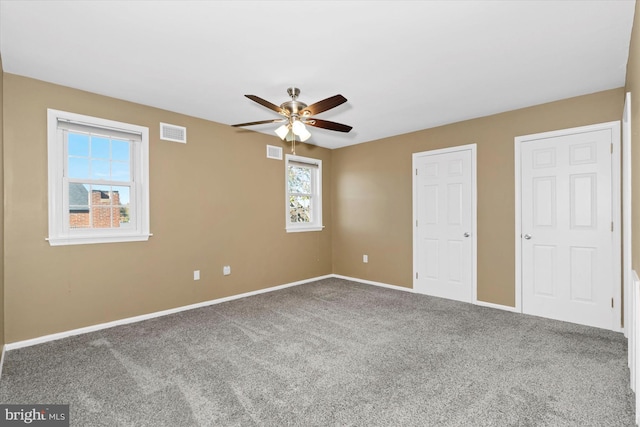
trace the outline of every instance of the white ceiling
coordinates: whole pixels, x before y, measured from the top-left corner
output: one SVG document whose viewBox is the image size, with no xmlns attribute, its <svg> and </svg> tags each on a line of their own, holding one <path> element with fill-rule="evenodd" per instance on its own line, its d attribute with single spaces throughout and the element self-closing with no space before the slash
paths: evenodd
<svg viewBox="0 0 640 427">
<path fill-rule="evenodd" d="M 0 1 L 0 51 L 5 71 L 227 124 L 278 118 L 277 114 L 242 96 L 251 93 L 278 105 L 289 99 L 285 89 L 291 85 L 301 88 L 300 101 L 309 104 L 339 93 L 349 101 L 316 117 L 354 126 L 349 134 L 311 128 L 311 143 L 332 149 L 537 104 L 624 86 L 635 1 L 154 1 Z M 257 131 L 273 134 L 276 124 L 251 127 Z"/>
</svg>

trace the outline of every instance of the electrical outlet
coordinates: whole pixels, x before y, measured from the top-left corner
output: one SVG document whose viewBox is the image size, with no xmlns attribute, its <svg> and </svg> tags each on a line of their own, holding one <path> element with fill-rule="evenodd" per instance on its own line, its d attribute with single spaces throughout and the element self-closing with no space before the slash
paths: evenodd
<svg viewBox="0 0 640 427">
<path fill-rule="evenodd" d="M 364 254 L 366 255 L 363 255 L 363 263 L 368 263 L 368 255 Z"/>
<path fill-rule="evenodd" d="M 193 275 L 193 280 L 200 280 L 200 270 L 194 270 Z"/>
<path fill-rule="evenodd" d="M 231 273 L 231 267 L 229 266 L 224 266 L 223 269 L 223 275 L 230 275 Z"/>
</svg>

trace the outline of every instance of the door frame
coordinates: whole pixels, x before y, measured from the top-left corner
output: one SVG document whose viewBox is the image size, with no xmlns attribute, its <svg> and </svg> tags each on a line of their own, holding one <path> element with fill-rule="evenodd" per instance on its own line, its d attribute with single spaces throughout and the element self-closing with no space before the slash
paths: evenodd
<svg viewBox="0 0 640 427">
<path fill-rule="evenodd" d="M 622 201 L 622 257 L 623 303 L 624 313 L 623 321 L 624 335 L 628 336 L 628 326 L 631 322 L 630 315 L 631 307 L 630 302 L 632 293 L 631 288 L 633 283 L 631 258 L 632 254 L 632 195 L 631 191 L 632 181 L 632 154 L 631 103 L 631 92 L 627 92 L 625 96 L 625 102 L 623 111 L 622 126 L 622 135 L 621 139 L 622 143 Z"/>
<path fill-rule="evenodd" d="M 416 223 L 418 219 L 417 214 L 418 207 L 417 194 L 417 162 L 419 158 L 436 155 L 471 150 L 471 248 L 472 252 L 471 257 L 471 267 L 472 304 L 477 304 L 477 143 L 470 144 L 426 151 L 414 153 L 412 155 L 412 170 L 413 216 L 412 220 L 413 236 L 413 272 L 412 287 L 415 292 L 416 286 L 416 275 L 418 270 L 417 247 L 418 243 Z"/>
<path fill-rule="evenodd" d="M 610 130 L 612 137 L 612 208 L 612 217 L 614 230 L 613 234 L 612 281 L 612 294 L 614 301 L 614 319 L 610 329 L 619 332 L 623 331 L 620 319 L 621 315 L 621 283 L 622 278 L 621 263 L 621 187 L 620 126 L 620 121 L 613 121 L 597 124 L 515 137 L 514 144 L 515 190 L 515 311 L 522 313 L 523 306 L 522 301 L 522 255 L 521 251 L 522 237 L 521 208 L 521 144 L 531 141 L 568 135 L 603 130 Z"/>
</svg>

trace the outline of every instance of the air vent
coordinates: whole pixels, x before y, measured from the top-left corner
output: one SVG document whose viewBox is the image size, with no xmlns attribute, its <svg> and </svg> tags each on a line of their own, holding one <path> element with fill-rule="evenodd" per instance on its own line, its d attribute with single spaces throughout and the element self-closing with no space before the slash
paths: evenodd
<svg viewBox="0 0 640 427">
<path fill-rule="evenodd" d="M 283 156 L 283 151 L 282 147 L 267 145 L 267 158 L 279 160 L 282 160 Z"/>
<path fill-rule="evenodd" d="M 183 143 L 187 143 L 186 136 L 186 128 L 181 126 L 173 125 L 164 123 L 160 123 L 160 139 L 170 141 Z"/>
</svg>

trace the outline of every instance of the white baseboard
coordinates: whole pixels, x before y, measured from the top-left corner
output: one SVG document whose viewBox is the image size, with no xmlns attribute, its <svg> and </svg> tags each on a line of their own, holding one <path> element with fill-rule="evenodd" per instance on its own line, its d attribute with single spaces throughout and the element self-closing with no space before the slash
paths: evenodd
<svg viewBox="0 0 640 427">
<path fill-rule="evenodd" d="M 515 307 L 514 307 L 498 304 L 477 300 L 473 303 L 476 305 L 507 311 L 508 311 L 521 314 L 521 312 Z"/>
<path fill-rule="evenodd" d="M 362 279 L 351 277 L 341 275 L 333 274 L 332 277 L 358 282 L 366 284 L 378 286 L 407 292 L 415 293 L 415 289 L 411 288 L 404 287 L 377 282 Z M 521 313 L 514 307 L 508 306 L 477 300 L 472 303 L 476 305 L 512 312 Z"/>
<path fill-rule="evenodd" d="M 240 294 L 202 302 L 180 307 L 117 320 L 90 326 L 57 333 L 26 340 L 5 344 L 5 350 L 11 350 L 31 346 L 68 337 L 83 334 L 113 327 L 142 321 L 194 309 L 217 304 L 282 289 L 332 277 L 334 275 L 325 275 L 281 285 Z"/>
<path fill-rule="evenodd" d="M 358 282 L 360 283 L 372 285 L 397 290 L 414 293 L 414 289 L 410 288 L 394 285 L 378 282 L 361 279 L 342 275 L 333 274 L 329 276 L 340 279 Z"/>
<path fill-rule="evenodd" d="M 281 285 L 240 294 L 202 302 L 132 317 L 117 320 L 62 332 L 43 336 L 31 339 L 5 344 L 0 361 L 0 376 L 5 351 L 31 346 L 72 336 L 93 332 L 100 330 L 137 322 L 185 311 L 217 304 L 286 288 L 329 278 L 336 278 L 406 292 L 415 293 L 414 289 L 400 286 L 335 274 L 329 274 Z M 474 304 L 509 311 L 516 312 L 515 308 L 481 301 L 476 301 Z"/>
<path fill-rule="evenodd" d="M 1 380 L 3 364 L 4 363 L 4 359 L 6 347 L 6 345 L 3 345 L 2 348 L 2 352 L 0 358 L 0 380 Z"/>
</svg>

